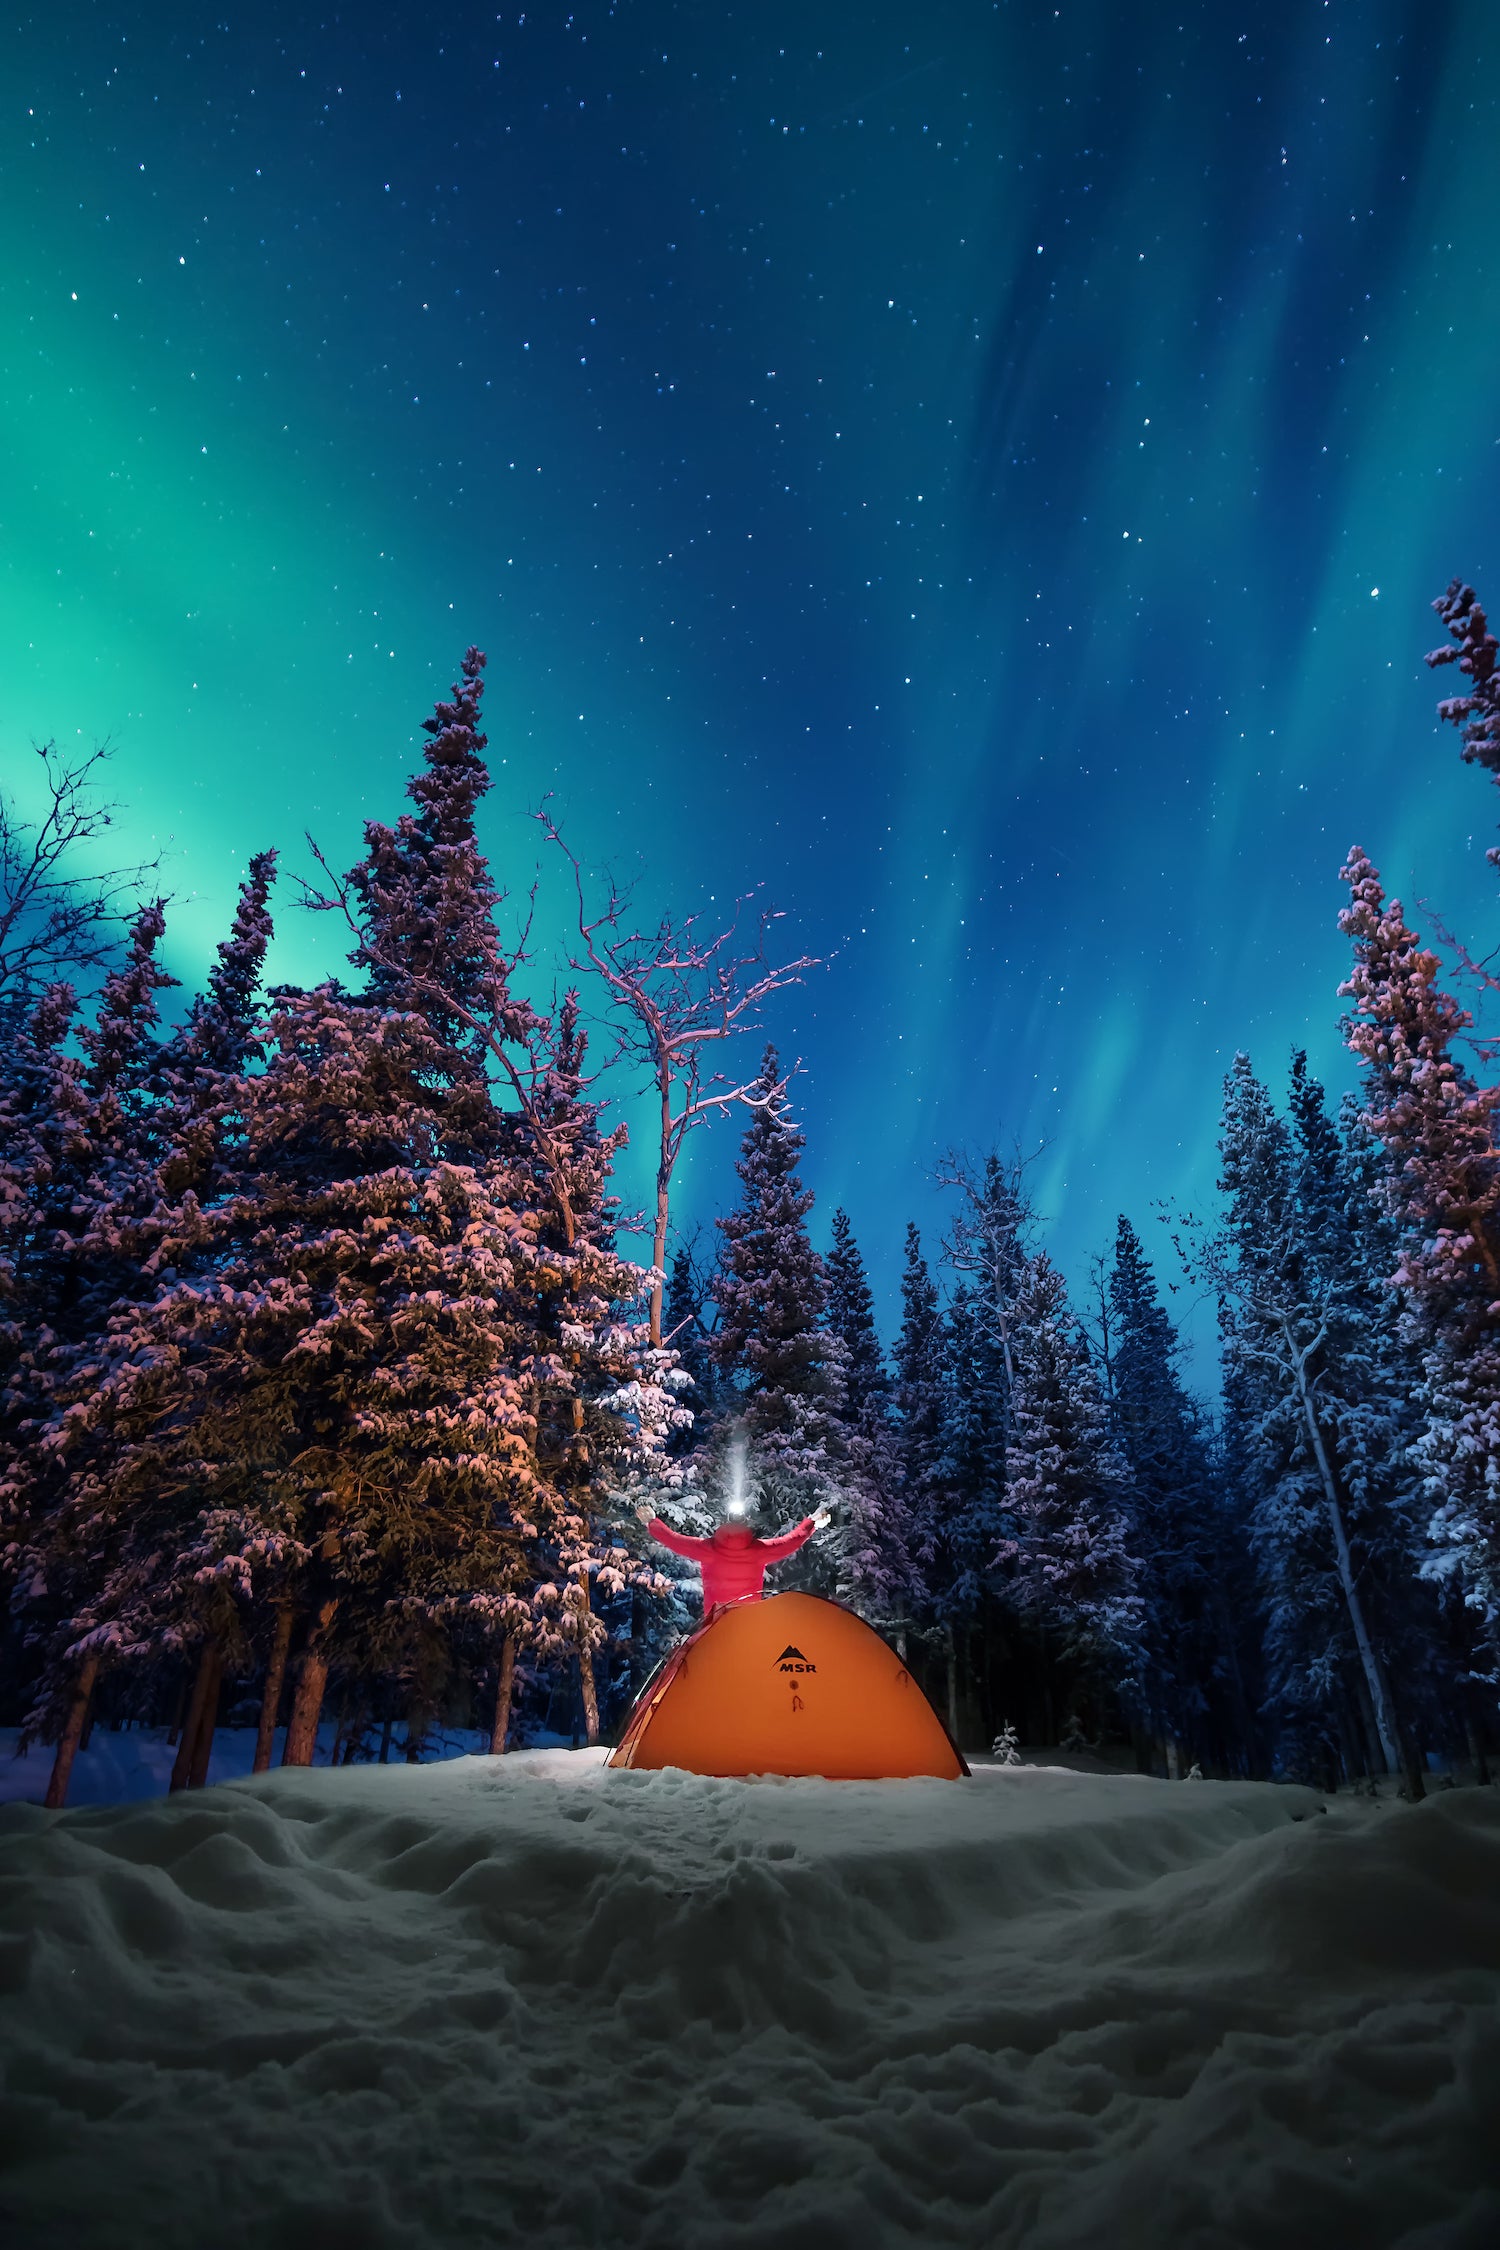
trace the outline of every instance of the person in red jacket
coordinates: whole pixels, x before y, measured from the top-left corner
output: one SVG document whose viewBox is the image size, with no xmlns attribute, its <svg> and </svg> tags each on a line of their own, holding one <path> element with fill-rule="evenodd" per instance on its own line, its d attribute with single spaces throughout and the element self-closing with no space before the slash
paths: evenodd
<svg viewBox="0 0 1500 2250">
<path fill-rule="evenodd" d="M 701 1564 L 705 1617 L 712 1608 L 761 1598 L 766 1566 L 796 1552 L 831 1519 L 828 1509 L 822 1509 L 798 1523 L 792 1530 L 772 1539 L 758 1536 L 731 1502 L 729 1518 L 707 1538 L 685 1535 L 672 1528 L 645 1503 L 635 1511 L 653 1537 L 671 1551 Z"/>
</svg>

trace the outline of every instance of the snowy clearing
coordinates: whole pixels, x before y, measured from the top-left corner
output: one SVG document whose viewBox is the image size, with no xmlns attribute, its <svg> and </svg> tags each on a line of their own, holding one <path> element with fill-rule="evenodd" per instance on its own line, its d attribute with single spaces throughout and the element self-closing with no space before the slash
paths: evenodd
<svg viewBox="0 0 1500 2250">
<path fill-rule="evenodd" d="M 1487 2250 L 1500 2238 L 1500 1793 L 1452 1790 L 1416 1807 L 1331 1804 L 1305 1790 L 989 1768 L 960 1783 L 720 1782 L 677 1773 L 607 1773 L 596 1753 L 546 1751 L 425 1766 L 282 1772 L 174 1799 L 48 1814 L 26 1804 L 0 1811 L 0 2014 L 4 2043 L 0 2209 L 8 2243 L 99 2250 L 515 2244 L 838 2250 L 864 2245 L 1225 2245 Z"/>
</svg>

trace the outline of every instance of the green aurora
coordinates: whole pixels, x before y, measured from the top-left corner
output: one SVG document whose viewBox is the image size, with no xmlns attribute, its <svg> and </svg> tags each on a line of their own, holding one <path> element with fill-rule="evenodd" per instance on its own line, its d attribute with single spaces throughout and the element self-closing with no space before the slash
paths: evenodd
<svg viewBox="0 0 1500 2250">
<path fill-rule="evenodd" d="M 549 791 L 583 857 L 640 875 L 642 903 L 712 910 L 764 880 L 793 948 L 833 958 L 771 1026 L 806 1068 L 799 1098 L 822 1216 L 842 1199 L 889 1294 L 905 1216 L 942 1223 L 930 1169 L 948 1142 L 1048 1144 L 1034 1177 L 1057 1251 L 1077 1281 L 1119 1212 L 1202 1195 L 1213 1177 L 1219 1079 L 1239 1045 L 1277 1082 L 1293 1042 L 1340 1085 L 1338 864 L 1358 839 L 1395 887 L 1489 945 L 1491 799 L 1434 723 L 1427 600 L 1457 571 L 1500 600 L 1500 18 L 1486 5 L 1061 6 L 593 6 L 308 14 L 271 3 L 227 28 L 182 11 L 32 10 L 3 40 L 3 779 L 28 801 L 30 740 L 114 738 L 123 851 L 166 849 L 172 966 L 194 979 L 222 931 L 248 853 L 275 842 L 295 870 L 305 829 L 347 865 L 363 818 L 394 813 L 424 715 L 472 640 L 490 653 L 488 841 L 507 882 L 524 893 L 540 846 L 527 815 Z M 282 884 L 274 973 L 307 980 L 339 966 L 337 936 Z M 723 1196 L 734 1135 L 717 1132 L 690 1182 L 701 1216 Z M 554 878 L 540 925 L 550 945 L 566 901 Z"/>
</svg>

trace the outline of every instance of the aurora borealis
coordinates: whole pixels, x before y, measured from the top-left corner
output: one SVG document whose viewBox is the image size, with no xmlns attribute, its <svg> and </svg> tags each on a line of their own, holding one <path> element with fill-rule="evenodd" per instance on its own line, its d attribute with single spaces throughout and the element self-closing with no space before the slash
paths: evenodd
<svg viewBox="0 0 1500 2250">
<path fill-rule="evenodd" d="M 1212 1181 L 1219 1081 L 1237 1045 L 1278 1085 L 1293 1041 L 1338 1085 L 1339 862 L 1357 839 L 1395 887 L 1489 943 L 1493 799 L 1434 721 L 1427 600 L 1457 571 L 1500 603 L 1499 20 L 1485 5 L 1174 6 L 647 4 L 301 12 L 270 3 L 223 23 L 178 10 L 36 9 L 3 30 L 3 776 L 26 800 L 28 739 L 113 736 L 124 853 L 167 845 L 172 965 L 194 977 L 221 933 L 248 853 L 313 833 L 348 865 L 363 816 L 394 814 L 421 720 L 472 640 L 490 653 L 488 843 L 520 892 L 540 848 L 526 815 L 548 791 L 583 857 L 641 871 L 641 899 L 690 909 L 764 879 L 795 949 L 835 958 L 771 1026 L 807 1067 L 799 1097 L 822 1219 L 840 1199 L 889 1292 L 906 1215 L 939 1222 L 929 1171 L 945 1144 L 1048 1140 L 1036 1193 L 1074 1278 L 1115 1223 Z M 338 965 L 338 944 L 281 886 L 276 973 L 307 978 Z M 719 1130 L 693 1184 L 705 1211 L 721 1192 L 733 1135 Z"/>
</svg>

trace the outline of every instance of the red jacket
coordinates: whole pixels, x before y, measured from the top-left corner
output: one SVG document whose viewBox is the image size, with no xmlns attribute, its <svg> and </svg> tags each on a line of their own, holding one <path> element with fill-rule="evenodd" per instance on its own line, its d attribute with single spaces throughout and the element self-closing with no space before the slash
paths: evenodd
<svg viewBox="0 0 1500 2250">
<path fill-rule="evenodd" d="M 766 1565 L 791 1555 L 803 1546 L 814 1530 L 813 1518 L 807 1517 L 782 1536 L 768 1539 L 757 1536 L 746 1524 L 730 1521 L 720 1525 L 708 1539 L 680 1534 L 658 1517 L 653 1517 L 647 1527 L 651 1535 L 673 1552 L 701 1564 L 705 1613 L 715 1606 L 755 1599 L 762 1594 Z"/>
</svg>

